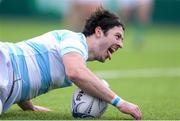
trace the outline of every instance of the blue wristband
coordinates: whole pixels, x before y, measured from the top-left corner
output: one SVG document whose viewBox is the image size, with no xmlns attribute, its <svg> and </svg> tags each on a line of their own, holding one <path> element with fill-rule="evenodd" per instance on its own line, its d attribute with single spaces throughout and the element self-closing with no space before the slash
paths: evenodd
<svg viewBox="0 0 180 121">
<path fill-rule="evenodd" d="M 112 99 L 111 103 L 113 106 L 118 107 L 120 104 L 122 100 L 119 96 L 116 96 Z"/>
</svg>

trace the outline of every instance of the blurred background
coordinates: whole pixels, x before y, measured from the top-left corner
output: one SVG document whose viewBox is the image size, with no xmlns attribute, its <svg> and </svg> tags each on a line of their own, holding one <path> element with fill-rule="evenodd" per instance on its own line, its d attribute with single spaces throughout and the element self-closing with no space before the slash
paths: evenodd
<svg viewBox="0 0 180 121">
<path fill-rule="evenodd" d="M 132 101 L 140 106 L 144 115 L 144 119 L 180 119 L 179 114 L 180 116 L 180 94 L 179 96 L 180 88 L 180 13 L 179 15 L 180 7 L 180 0 L 0 0 L 0 41 L 18 42 L 19 41 L 26 40 L 52 30 L 59 29 L 69 29 L 74 31 L 81 32 L 86 18 L 100 5 L 109 10 L 119 15 L 126 26 L 125 35 L 124 48 L 115 53 L 111 61 L 107 61 L 105 65 L 98 62 L 93 62 L 87 64 L 90 69 L 100 77 L 106 79 L 116 93 L 128 100 Z M 59 117 L 59 114 L 53 114 L 54 118 L 49 115 L 45 116 L 35 117 L 32 114 L 29 118 L 21 116 L 15 119 L 70 119 L 65 113 L 69 112 L 69 102 L 61 104 L 58 103 L 57 98 L 61 101 L 67 102 L 71 97 L 74 87 L 67 90 L 55 91 L 42 97 L 34 99 L 34 102 L 52 108 L 57 111 L 63 108 L 64 112 L 59 112 L 65 117 Z M 104 116 L 104 119 L 123 119 L 121 115 L 113 109 L 109 108 L 107 112 Z M 0 119 L 14 119 L 15 113 L 18 108 L 14 107 L 8 112 L 12 115 L 6 115 Z M 52 100 L 50 101 L 46 100 L 47 98 Z"/>
<path fill-rule="evenodd" d="M 102 6 L 107 9 L 119 15 L 122 19 L 126 26 L 126 30 L 127 34 L 131 29 L 132 34 L 131 43 L 131 47 L 137 50 L 143 49 L 146 42 L 146 36 L 149 30 L 154 26 L 165 25 L 166 27 L 169 25 L 175 26 L 180 24 L 180 14 L 176 14 L 180 9 L 180 0 L 25 0 L 21 1 L 17 0 L 0 0 L 0 41 L 15 41 L 30 38 L 35 34 L 36 35 L 55 29 L 69 29 L 77 32 L 82 31 L 85 21 L 92 11 L 96 10 L 97 6 Z"/>
</svg>

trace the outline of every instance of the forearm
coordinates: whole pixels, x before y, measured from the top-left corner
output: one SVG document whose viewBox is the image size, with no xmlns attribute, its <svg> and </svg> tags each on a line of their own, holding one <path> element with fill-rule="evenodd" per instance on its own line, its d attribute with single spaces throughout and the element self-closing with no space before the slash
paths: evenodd
<svg viewBox="0 0 180 121">
<path fill-rule="evenodd" d="M 18 105 L 19 107 L 24 110 L 34 111 L 41 112 L 47 112 L 52 111 L 52 110 L 45 107 L 34 105 L 33 104 L 31 100 L 27 100 L 29 101 L 19 102 Z"/>
<path fill-rule="evenodd" d="M 78 69 L 77 74 L 77 76 L 73 79 L 75 84 L 83 90 L 91 95 L 99 98 L 109 103 L 111 103 L 112 99 L 114 98 L 116 94 L 109 88 L 94 74 L 87 68 L 81 68 L 83 69 Z"/>
</svg>

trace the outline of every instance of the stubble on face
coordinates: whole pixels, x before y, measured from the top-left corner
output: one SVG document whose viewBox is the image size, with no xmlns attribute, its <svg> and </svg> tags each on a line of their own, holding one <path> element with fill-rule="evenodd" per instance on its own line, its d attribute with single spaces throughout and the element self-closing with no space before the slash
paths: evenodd
<svg viewBox="0 0 180 121">
<path fill-rule="evenodd" d="M 101 58 L 101 62 L 105 62 L 105 60 L 109 58 L 110 61 L 112 57 L 112 54 L 118 50 L 118 49 L 123 47 L 123 32 L 124 32 L 122 28 L 123 27 L 115 27 L 113 28 L 107 32 L 104 36 L 104 41 L 107 43 L 104 43 L 105 54 L 100 55 L 102 56 Z"/>
</svg>

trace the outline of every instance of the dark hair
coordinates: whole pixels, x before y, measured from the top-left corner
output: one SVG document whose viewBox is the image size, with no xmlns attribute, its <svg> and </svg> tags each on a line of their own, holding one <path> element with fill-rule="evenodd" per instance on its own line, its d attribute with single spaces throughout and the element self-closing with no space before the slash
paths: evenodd
<svg viewBox="0 0 180 121">
<path fill-rule="evenodd" d="M 116 26 L 120 26 L 124 29 L 122 30 L 126 29 L 124 28 L 124 24 L 120 21 L 119 17 L 114 14 L 109 12 L 109 11 L 106 10 L 101 7 L 98 7 L 96 11 L 93 13 L 91 15 L 86 21 L 84 28 L 82 32 L 86 37 L 91 35 L 95 33 L 95 29 L 97 26 L 101 27 L 101 28 L 103 31 L 105 35 L 107 31 L 112 28 Z"/>
</svg>

